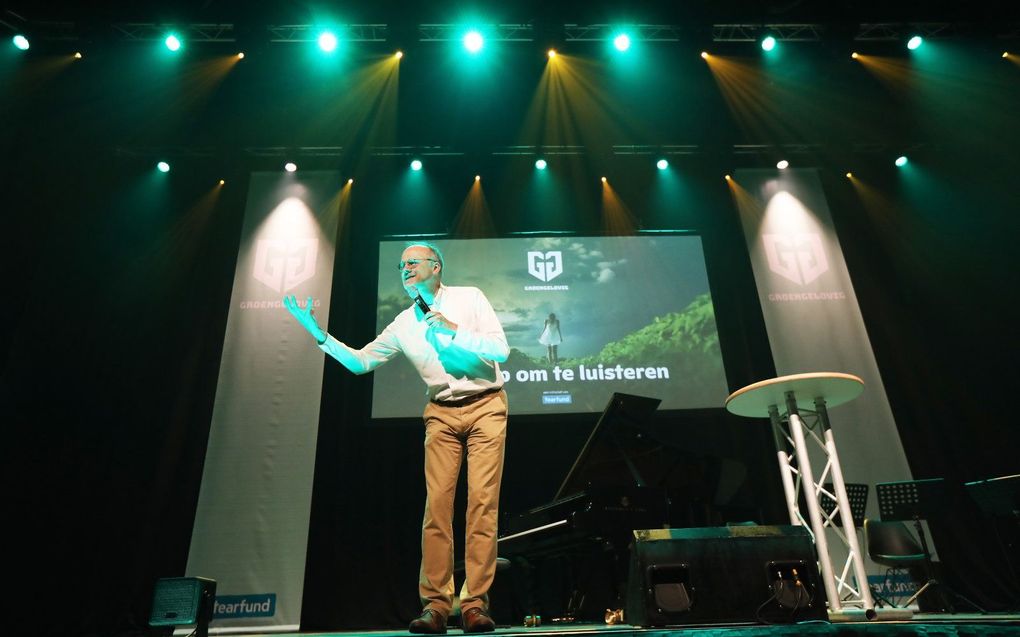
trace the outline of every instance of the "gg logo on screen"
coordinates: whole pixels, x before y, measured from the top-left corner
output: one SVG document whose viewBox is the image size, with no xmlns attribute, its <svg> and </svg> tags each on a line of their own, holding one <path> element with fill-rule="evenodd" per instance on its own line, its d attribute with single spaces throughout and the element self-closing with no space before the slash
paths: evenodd
<svg viewBox="0 0 1020 637">
<path fill-rule="evenodd" d="M 530 251 L 527 253 L 528 261 L 528 273 L 542 281 L 549 281 L 563 273 L 562 251 L 550 251 L 544 253 L 540 251 Z"/>
</svg>

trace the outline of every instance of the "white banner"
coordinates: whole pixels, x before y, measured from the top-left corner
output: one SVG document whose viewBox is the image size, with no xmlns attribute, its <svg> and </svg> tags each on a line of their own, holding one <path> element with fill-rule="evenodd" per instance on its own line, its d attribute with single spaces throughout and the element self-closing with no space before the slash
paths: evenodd
<svg viewBox="0 0 1020 637">
<path fill-rule="evenodd" d="M 241 237 L 208 444 L 186 575 L 212 578 L 218 583 L 212 630 L 246 628 L 267 631 L 294 631 L 299 629 L 324 358 L 310 337 L 281 305 L 284 294 L 295 294 L 302 304 L 311 295 L 320 325 L 327 327 L 338 218 L 339 173 L 329 172 L 291 174 L 253 173 Z"/>
<path fill-rule="evenodd" d="M 737 201 L 777 373 L 783 375 L 810 372 L 842 372 L 857 375 L 866 383 L 864 393 L 855 400 L 828 410 L 845 481 L 869 485 L 867 517 L 879 519 L 875 483 L 912 479 L 907 461 L 818 176 L 815 170 L 801 170 L 739 170 L 734 173 Z"/>
</svg>

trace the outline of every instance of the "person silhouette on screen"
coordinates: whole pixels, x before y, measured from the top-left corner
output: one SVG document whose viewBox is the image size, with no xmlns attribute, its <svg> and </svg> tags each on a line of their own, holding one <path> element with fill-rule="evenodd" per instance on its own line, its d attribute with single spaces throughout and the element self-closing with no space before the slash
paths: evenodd
<svg viewBox="0 0 1020 637">
<path fill-rule="evenodd" d="M 560 323 L 555 314 L 551 312 L 545 321 L 543 330 L 539 338 L 540 343 L 547 346 L 548 350 L 547 355 L 549 363 L 554 365 L 558 363 L 558 345 L 562 343 L 562 336 L 560 330 Z"/>
<path fill-rule="evenodd" d="M 360 349 L 352 349 L 319 327 L 312 312 L 312 298 L 303 309 L 293 295 L 284 298 L 284 306 L 316 340 L 320 348 L 355 374 L 364 374 L 403 353 L 417 370 L 426 385 L 424 465 L 427 496 L 422 527 L 422 558 L 418 588 L 424 612 L 408 626 L 411 633 L 444 634 L 453 606 L 453 524 L 454 500 L 463 455 L 466 451 L 468 490 L 465 551 L 465 579 L 460 595 L 461 621 L 465 632 L 489 632 L 495 628 L 488 611 L 488 593 L 496 571 L 498 506 L 504 456 L 508 403 L 499 364 L 508 360 L 509 348 L 503 328 L 486 296 L 478 288 L 446 286 L 441 281 L 445 266 L 441 249 L 429 242 L 408 242 L 398 265 L 402 286 L 412 301 L 372 342 Z"/>
</svg>

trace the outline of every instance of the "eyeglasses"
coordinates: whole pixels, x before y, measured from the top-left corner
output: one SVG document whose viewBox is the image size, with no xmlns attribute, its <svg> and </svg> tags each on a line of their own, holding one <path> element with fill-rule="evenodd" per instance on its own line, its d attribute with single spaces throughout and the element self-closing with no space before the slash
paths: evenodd
<svg viewBox="0 0 1020 637">
<path fill-rule="evenodd" d="M 418 266 L 421 262 L 426 261 L 430 261 L 434 263 L 440 263 L 436 260 L 431 258 L 427 258 L 425 259 L 409 259 L 404 261 L 400 261 L 398 265 L 398 270 L 402 271 L 408 266 L 414 268 Z"/>
</svg>

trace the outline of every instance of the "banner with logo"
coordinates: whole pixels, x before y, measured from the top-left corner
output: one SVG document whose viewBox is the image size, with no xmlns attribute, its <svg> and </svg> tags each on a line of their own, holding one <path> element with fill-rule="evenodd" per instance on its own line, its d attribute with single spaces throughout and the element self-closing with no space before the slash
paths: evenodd
<svg viewBox="0 0 1020 637">
<path fill-rule="evenodd" d="M 777 373 L 781 375 L 824 371 L 845 372 L 861 377 L 866 385 L 862 395 L 849 403 L 828 409 L 845 482 L 869 484 L 867 517 L 878 518 L 875 483 L 912 479 L 903 448 L 818 176 L 815 170 L 739 170 L 734 173 L 735 192 Z M 824 466 L 817 462 L 816 476 Z"/>
<path fill-rule="evenodd" d="M 499 366 L 514 414 L 602 412 L 614 391 L 661 398 L 660 409 L 718 408 L 725 402 L 727 387 L 701 239 L 693 234 L 615 237 L 529 237 L 437 241 L 445 256 L 444 285 L 478 287 L 487 296 L 501 322 L 511 351 L 508 360 Z M 425 384 L 402 356 L 374 371 L 373 417 L 420 416 L 425 400 Z M 410 303 L 396 266 L 406 242 L 384 240 L 380 245 L 377 327 L 380 332 Z"/>
<path fill-rule="evenodd" d="M 211 578 L 218 582 L 212 629 L 256 629 L 266 631 L 296 631 L 299 627 L 324 358 L 307 334 L 282 306 L 283 295 L 295 294 L 303 305 L 310 296 L 320 325 L 327 326 L 338 218 L 338 172 L 285 173 L 252 173 L 241 238 L 207 449 L 186 574 Z"/>
</svg>

